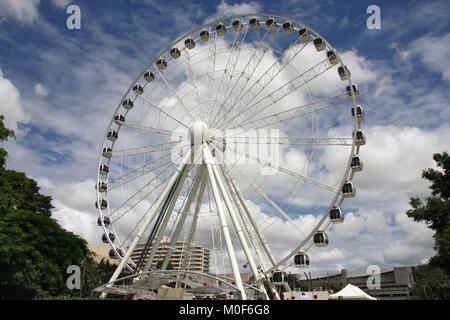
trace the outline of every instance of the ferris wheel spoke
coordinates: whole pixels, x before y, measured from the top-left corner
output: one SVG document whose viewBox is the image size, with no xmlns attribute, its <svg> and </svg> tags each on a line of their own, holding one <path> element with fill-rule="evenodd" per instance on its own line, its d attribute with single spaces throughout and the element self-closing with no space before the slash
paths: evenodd
<svg viewBox="0 0 450 320">
<path fill-rule="evenodd" d="M 155 64 L 154 66 L 155 68 L 161 77 L 163 81 L 167 87 L 171 91 L 173 96 L 183 108 L 185 110 L 186 114 L 188 114 L 192 121 L 194 118 L 189 109 L 185 104 L 174 87 L 170 84 L 164 73 L 157 68 Z"/>
<path fill-rule="evenodd" d="M 150 126 L 146 126 L 132 123 L 128 123 L 126 122 L 122 124 L 122 126 L 127 127 L 133 129 L 144 131 L 146 132 L 157 133 L 165 135 L 172 135 L 173 133 L 173 131 L 165 130 L 166 129 L 157 128 Z"/>
<path fill-rule="evenodd" d="M 160 168 L 168 164 L 172 163 L 171 154 L 172 153 L 168 153 L 159 158 L 152 160 L 150 163 L 146 164 L 127 172 L 116 178 L 115 178 L 108 182 L 108 190 L 112 190 L 120 186 L 128 183 L 142 176 Z"/>
<path fill-rule="evenodd" d="M 307 84 L 333 67 L 329 60 L 325 59 L 296 77 L 290 81 L 254 103 L 245 108 L 246 113 L 242 114 L 238 113 L 222 125 L 226 125 L 237 118 L 238 126 L 248 121 L 257 115 L 290 94 Z M 258 110 L 253 110 L 257 106 Z M 248 115 L 247 115 L 250 111 L 254 111 Z"/>
<path fill-rule="evenodd" d="M 112 212 L 109 216 L 110 217 L 118 212 L 119 212 L 120 214 L 112 220 L 113 224 L 119 221 L 119 220 L 130 212 L 138 205 L 144 200 L 148 198 L 151 194 L 157 190 L 167 182 L 170 177 L 171 176 L 168 176 L 161 180 L 157 185 L 153 187 L 150 191 L 146 192 L 144 196 L 141 196 L 141 192 L 147 187 L 149 187 L 149 184 L 148 184 L 136 193 L 130 197 L 121 205 Z M 132 204 L 128 206 L 126 205 L 133 200 L 133 204 Z M 123 208 L 127 209 L 120 213 L 121 212 L 119 211 Z M 154 181 L 156 177 L 155 177 L 149 182 L 154 182 Z"/>
<path fill-rule="evenodd" d="M 281 112 L 275 113 L 271 115 L 265 116 L 257 119 L 246 121 L 240 125 L 241 127 L 254 129 L 261 128 L 273 125 L 277 123 L 281 123 L 309 114 L 329 109 L 334 107 L 340 103 L 348 100 L 348 95 L 345 93 L 325 98 L 306 104 L 297 107 L 291 108 Z M 238 127 L 234 127 L 230 129 L 234 129 Z"/>
<path fill-rule="evenodd" d="M 284 59 L 280 62 L 277 60 L 244 92 L 243 91 L 266 52 L 270 49 L 270 45 L 263 48 L 263 52 L 256 64 L 250 64 L 248 68 L 253 69 L 250 75 L 247 79 L 244 85 L 242 85 L 239 92 L 231 103 L 228 114 L 231 118 L 232 110 L 239 105 L 246 106 L 250 105 L 254 100 L 258 94 L 264 90 L 290 63 L 308 44 L 310 42 L 306 42 L 303 46 L 298 46 L 298 40 L 288 48 L 283 55 Z M 224 117 L 218 120 L 221 121 Z M 236 112 L 239 113 L 240 109 Z M 273 41 L 274 37 L 271 38 Z"/>
<path fill-rule="evenodd" d="M 181 140 L 177 141 L 173 141 L 165 143 L 158 144 L 141 147 L 123 149 L 113 150 L 111 154 L 111 158 L 118 157 L 122 157 L 131 156 L 150 153 L 165 151 L 167 151 L 171 150 L 174 145 L 178 144 Z"/>
<path fill-rule="evenodd" d="M 165 115 L 181 125 L 186 128 L 188 128 L 188 126 L 184 123 L 179 120 L 163 110 L 159 107 L 147 99 L 141 96 L 142 95 L 138 95 L 136 96 L 144 101 L 144 102 L 160 111 L 161 113 L 165 114 Z"/>
<path fill-rule="evenodd" d="M 290 170 L 279 165 L 275 165 L 271 162 L 260 158 L 259 157 L 245 152 L 232 147 L 233 146 L 226 146 L 226 148 L 231 148 L 237 153 L 242 155 L 249 159 L 254 160 L 268 167 L 274 168 L 280 171 L 293 177 L 304 181 L 321 188 L 328 191 L 335 193 L 339 190 L 338 189 L 321 182 L 315 180 L 309 177 L 294 172 Z M 212 142 L 220 145 L 223 147 L 224 145 L 217 141 Z"/>
<path fill-rule="evenodd" d="M 220 102 L 220 96 L 226 96 L 228 92 L 229 86 L 231 82 L 235 72 L 237 63 L 242 49 L 242 44 L 244 43 L 249 27 L 246 25 L 244 25 L 245 31 L 240 30 L 236 30 L 236 34 L 230 51 L 224 71 L 221 78 L 215 98 L 214 108 L 219 107 L 215 117 L 213 117 L 213 121 L 221 111 L 223 107 L 223 103 Z M 225 78 L 226 80 L 226 85 L 223 86 Z"/>
<path fill-rule="evenodd" d="M 215 71 L 216 63 L 216 49 L 217 34 L 216 32 L 212 32 L 212 29 L 213 28 L 209 27 L 209 39 L 207 48 L 209 52 L 206 64 L 207 66 L 206 74 L 207 80 L 206 84 L 207 88 L 207 98 L 212 97 L 214 97 L 215 90 L 214 85 L 215 80 L 213 75 Z M 210 113 L 207 114 L 210 116 Z M 209 118 L 208 121 L 209 123 Z"/>
<path fill-rule="evenodd" d="M 186 72 L 187 78 L 188 76 L 188 81 L 190 84 L 194 89 L 194 97 L 197 107 L 201 104 L 199 92 L 197 84 L 195 82 L 195 76 L 193 70 L 189 52 L 187 50 L 183 50 L 183 56 Z"/>
<path fill-rule="evenodd" d="M 261 137 L 255 136 L 251 137 L 247 136 L 243 137 L 236 136 L 238 137 L 229 138 L 225 136 L 227 142 L 227 146 L 231 144 L 236 145 L 254 144 L 285 145 L 314 145 L 347 146 L 353 146 L 353 138 L 349 137 Z"/>
<path fill-rule="evenodd" d="M 263 58 L 270 48 L 273 40 L 275 39 L 276 32 L 270 32 L 267 30 L 261 40 L 262 44 L 258 43 L 254 46 L 252 54 L 246 65 L 231 89 L 226 96 L 224 101 L 222 103 L 222 107 L 225 107 L 225 114 L 221 117 L 219 117 L 219 113 L 217 113 L 212 124 L 215 125 L 232 110 L 234 106 L 234 102 L 236 102 L 245 88 L 260 64 Z M 265 42 L 265 38 L 269 35 L 269 40 Z M 236 94 L 235 92 L 236 87 L 238 87 Z M 231 101 L 228 100 L 232 97 Z"/>
</svg>

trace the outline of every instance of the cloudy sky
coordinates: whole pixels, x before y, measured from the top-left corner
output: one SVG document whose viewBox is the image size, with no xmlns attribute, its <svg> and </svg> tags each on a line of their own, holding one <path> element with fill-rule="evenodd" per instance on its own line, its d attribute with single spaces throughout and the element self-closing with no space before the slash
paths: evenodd
<svg viewBox="0 0 450 320">
<path fill-rule="evenodd" d="M 353 180 L 358 189 L 357 197 L 348 202 L 345 223 L 329 231 L 331 242 L 327 248 L 310 252 L 315 268 L 362 270 L 373 263 L 384 268 L 422 263 L 434 254 L 432 232 L 424 225 L 411 221 L 405 214 L 410 196 L 426 197 L 429 185 L 420 179 L 421 169 L 433 167 L 432 154 L 450 149 L 450 89 L 450 23 L 448 19 L 450 5 L 448 1 L 352 1 L 322 1 L 304 0 L 235 2 L 231 1 L 163 1 L 143 0 L 115 1 L 114 5 L 104 1 L 74 1 L 82 10 L 81 30 L 75 31 L 66 29 L 66 7 L 73 1 L 65 0 L 0 0 L 0 113 L 6 116 L 6 125 L 16 131 L 17 139 L 6 144 L 9 153 L 8 168 L 25 172 L 39 182 L 44 192 L 54 197 L 54 217 L 66 228 L 79 234 L 91 242 L 98 242 L 101 234 L 96 225 L 95 194 L 94 189 L 99 149 L 113 112 L 131 83 L 155 55 L 182 34 L 206 22 L 225 16 L 255 12 L 264 12 L 287 16 L 312 27 L 333 44 L 352 71 L 353 80 L 359 84 L 366 114 L 364 129 L 369 141 L 362 151 L 365 170 Z M 366 28 L 367 6 L 376 3 L 381 9 L 381 30 L 370 30 Z M 261 204 L 251 202 L 255 214 L 263 214 Z M 312 223 L 314 217 L 298 217 L 298 223 Z M 280 243 L 288 241 L 281 232 L 276 232 L 281 236 L 273 238 Z M 330 162 L 327 169 L 340 170 Z"/>
</svg>

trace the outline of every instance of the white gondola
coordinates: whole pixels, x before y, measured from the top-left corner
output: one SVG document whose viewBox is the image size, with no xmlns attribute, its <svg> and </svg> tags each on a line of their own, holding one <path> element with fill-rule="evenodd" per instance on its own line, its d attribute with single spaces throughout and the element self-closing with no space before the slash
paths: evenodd
<svg viewBox="0 0 450 320">
<path fill-rule="evenodd" d="M 138 95 L 142 95 L 144 91 L 143 87 L 139 84 L 135 84 L 132 89 L 134 93 Z"/>
<path fill-rule="evenodd" d="M 331 222 L 335 224 L 342 223 L 344 220 L 344 216 L 342 211 L 340 207 L 334 207 L 330 209 L 329 216 Z"/>
<path fill-rule="evenodd" d="M 227 30 L 224 24 L 222 23 L 221 23 L 216 26 L 216 30 L 217 34 L 221 36 L 225 35 L 225 34 Z"/>
<path fill-rule="evenodd" d="M 112 130 L 110 130 L 107 135 L 107 139 L 113 142 L 117 140 L 118 138 L 118 133 L 116 131 Z"/>
<path fill-rule="evenodd" d="M 338 63 L 338 59 L 336 53 L 332 50 L 331 50 L 327 52 L 327 56 L 328 60 L 329 61 L 331 65 L 336 65 Z"/>
<path fill-rule="evenodd" d="M 113 120 L 115 124 L 119 125 L 123 125 L 125 122 L 125 118 L 124 116 L 120 114 L 116 114 L 114 117 L 114 120 Z"/>
<path fill-rule="evenodd" d="M 356 190 L 351 181 L 346 181 L 348 182 L 345 182 L 342 188 L 342 195 L 347 198 L 350 198 L 355 196 L 356 192 Z"/>
<path fill-rule="evenodd" d="M 266 26 L 268 27 L 269 31 L 273 32 L 277 30 L 277 23 L 275 19 L 275 18 L 270 17 L 270 18 L 266 20 Z"/>
<path fill-rule="evenodd" d="M 364 170 L 363 169 L 363 163 L 359 156 L 360 155 L 355 155 L 352 157 L 351 166 L 352 171 L 356 172 Z"/>
<path fill-rule="evenodd" d="M 99 192 L 103 192 L 102 193 L 107 191 L 107 183 L 103 182 L 99 182 L 95 187 L 97 191 L 98 190 Z"/>
<path fill-rule="evenodd" d="M 304 28 L 299 29 L 299 36 L 301 40 L 306 42 L 310 40 L 310 35 L 308 30 L 306 27 Z"/>
<path fill-rule="evenodd" d="M 99 170 L 99 174 L 102 175 L 107 175 L 109 172 L 109 167 L 107 165 L 103 164 L 101 166 L 100 164 Z"/>
<path fill-rule="evenodd" d="M 108 236 L 107 235 L 105 234 L 102 235 L 102 239 L 103 243 L 108 243 L 109 241 L 108 242 L 108 238 L 109 236 L 109 240 L 110 238 L 111 242 L 114 242 L 115 240 L 115 235 L 112 233 L 108 233 Z"/>
<path fill-rule="evenodd" d="M 307 254 L 303 252 L 298 252 L 294 257 L 294 262 L 297 267 L 302 268 L 307 268 L 310 264 L 310 260 Z"/>
<path fill-rule="evenodd" d="M 112 149 L 108 147 L 104 147 L 102 151 L 102 156 L 106 158 L 111 158 L 112 154 Z"/>
<path fill-rule="evenodd" d="M 107 200 L 103 199 L 100 199 L 100 202 L 99 201 L 96 201 L 95 204 L 96 209 L 100 209 L 99 208 L 102 210 L 106 209 L 108 205 Z M 100 207 L 99 204 L 99 202 L 100 203 Z"/>
<path fill-rule="evenodd" d="M 349 97 L 353 97 L 358 98 L 359 96 L 359 91 L 356 85 L 354 83 L 351 87 L 349 86 L 346 87 L 346 91 L 349 96 Z"/>
<path fill-rule="evenodd" d="M 204 30 L 200 32 L 200 39 L 204 41 L 208 41 L 209 39 L 209 32 L 206 30 Z"/>
<path fill-rule="evenodd" d="M 133 108 L 134 104 L 134 102 L 130 99 L 126 98 L 128 99 L 125 99 L 122 103 L 122 107 L 126 109 L 127 110 L 131 110 Z"/>
<path fill-rule="evenodd" d="M 109 217 L 103 217 L 103 222 L 106 227 L 108 227 L 111 223 L 111 221 Z M 102 226 L 101 219 L 102 218 L 98 218 L 97 222 L 98 226 Z"/>
<path fill-rule="evenodd" d="M 238 19 L 239 20 L 234 20 L 232 23 L 232 27 L 233 27 L 235 31 L 241 31 L 243 30 L 243 26 L 242 22 Z"/>
<path fill-rule="evenodd" d="M 318 231 L 314 234 L 313 238 L 314 244 L 318 247 L 324 247 L 328 245 L 329 244 L 329 240 L 327 234 L 323 231 Z"/>
<path fill-rule="evenodd" d="M 159 71 L 160 69 L 160 71 L 166 69 L 167 65 L 167 61 L 166 63 L 165 59 L 159 59 L 158 61 L 157 59 L 156 65 Z"/>
<path fill-rule="evenodd" d="M 195 41 L 191 38 L 187 38 L 184 43 L 185 43 L 185 46 L 189 49 L 193 49 L 195 46 Z"/>
<path fill-rule="evenodd" d="M 155 78 L 155 76 L 153 72 L 149 70 L 144 74 L 144 79 L 148 82 L 150 82 L 154 80 Z"/>
<path fill-rule="evenodd" d="M 352 117 L 355 117 L 355 108 L 356 110 L 356 116 L 358 121 L 363 121 L 364 119 L 364 111 L 362 106 L 361 105 L 357 105 L 353 107 L 352 106 L 351 114 L 352 112 Z"/>
<path fill-rule="evenodd" d="M 356 132 L 356 136 L 355 141 L 356 145 L 361 146 L 366 144 L 366 138 L 363 131 L 360 129 L 359 128 Z"/>
<path fill-rule="evenodd" d="M 322 38 L 315 38 L 313 42 L 315 47 L 318 52 L 323 51 L 326 47 L 325 43 Z"/>
<path fill-rule="evenodd" d="M 250 28 L 253 30 L 255 30 L 259 28 L 260 27 L 260 23 L 258 19 L 256 18 L 251 18 L 249 21 Z"/>
<path fill-rule="evenodd" d="M 272 276 L 272 280 L 274 284 L 281 285 L 287 283 L 287 273 L 283 271 L 277 270 L 273 272 Z"/>
<path fill-rule="evenodd" d="M 293 33 L 294 32 L 294 28 L 292 22 L 290 21 L 286 21 L 283 25 L 283 30 L 285 33 L 289 35 Z"/>
<path fill-rule="evenodd" d="M 351 74 L 347 67 L 346 66 L 342 66 L 338 68 L 338 73 L 340 77 L 341 80 L 344 81 L 348 80 L 351 75 Z"/>
<path fill-rule="evenodd" d="M 170 54 L 173 59 L 176 59 L 180 57 L 181 55 L 181 53 L 179 49 L 177 48 L 173 48 L 170 50 Z"/>
</svg>

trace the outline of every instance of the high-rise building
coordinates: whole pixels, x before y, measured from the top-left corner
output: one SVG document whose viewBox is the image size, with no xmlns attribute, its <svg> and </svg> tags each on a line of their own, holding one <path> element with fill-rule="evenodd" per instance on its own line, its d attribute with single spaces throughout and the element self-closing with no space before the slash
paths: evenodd
<svg viewBox="0 0 450 320">
<path fill-rule="evenodd" d="M 183 264 L 183 259 L 186 254 L 187 242 L 177 242 L 174 246 L 170 246 L 170 240 L 166 238 L 161 241 L 159 245 L 152 263 L 151 268 L 156 269 L 157 265 L 163 261 L 168 250 L 171 248 L 172 252 L 169 262 L 174 270 L 180 270 Z M 190 271 L 209 272 L 210 262 L 210 253 L 209 249 L 199 245 L 192 244 L 190 253 L 186 258 L 186 269 Z M 136 247 L 131 257 L 133 261 L 137 262 L 142 254 L 146 244 L 138 244 Z M 146 257 L 147 259 L 150 254 L 152 247 L 149 249 Z"/>
</svg>

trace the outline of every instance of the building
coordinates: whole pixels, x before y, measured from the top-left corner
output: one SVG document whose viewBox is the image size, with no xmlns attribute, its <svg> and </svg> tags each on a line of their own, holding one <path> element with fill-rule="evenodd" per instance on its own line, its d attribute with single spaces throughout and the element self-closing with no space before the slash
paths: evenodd
<svg viewBox="0 0 450 320">
<path fill-rule="evenodd" d="M 313 288 L 326 287 L 331 284 L 340 285 L 344 286 L 350 283 L 357 286 L 368 294 L 380 300 L 406 300 L 415 299 L 414 292 L 414 287 L 415 283 L 414 278 L 414 271 L 415 267 L 408 266 L 406 267 L 395 267 L 393 270 L 381 272 L 375 275 L 380 277 L 380 285 L 379 289 L 367 288 L 368 280 L 372 275 L 366 273 L 349 275 L 347 270 L 344 269 L 338 274 L 299 281 L 304 285 L 308 285 Z"/>
<path fill-rule="evenodd" d="M 161 241 L 154 258 L 151 267 L 155 269 L 158 264 L 162 262 L 169 248 L 173 249 L 171 256 L 169 261 L 174 270 L 180 270 L 185 252 L 186 246 L 186 242 L 178 242 L 172 247 L 170 247 L 170 240 L 166 238 Z M 209 273 L 210 261 L 210 253 L 209 249 L 199 245 L 192 244 L 190 254 L 187 261 L 187 270 Z M 145 247 L 145 244 L 138 244 L 131 256 L 132 260 L 136 262 L 138 261 Z M 150 246 L 150 248 L 147 254 L 147 258 L 152 250 Z"/>
<path fill-rule="evenodd" d="M 113 259 L 109 257 L 109 250 L 112 248 L 108 245 L 96 244 L 88 244 L 88 249 L 94 253 L 94 258 L 93 256 L 94 261 L 98 262 L 98 263 L 102 261 L 102 260 L 107 261 L 111 264 L 118 264 L 118 260 L 117 259 Z"/>
</svg>

